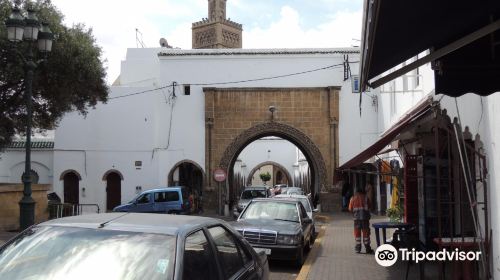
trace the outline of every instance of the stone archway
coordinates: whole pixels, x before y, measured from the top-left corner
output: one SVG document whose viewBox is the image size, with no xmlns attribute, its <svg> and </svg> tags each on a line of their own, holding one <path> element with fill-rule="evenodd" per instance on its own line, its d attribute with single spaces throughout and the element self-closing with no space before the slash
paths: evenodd
<svg viewBox="0 0 500 280">
<path fill-rule="evenodd" d="M 246 130 L 235 138 L 225 151 L 220 161 L 219 167 L 227 170 L 228 174 L 232 174 L 232 169 L 239 153 L 249 144 L 254 141 L 263 137 L 272 136 L 276 136 L 289 141 L 296 145 L 303 153 L 310 165 L 312 175 L 311 178 L 311 192 L 313 197 L 321 191 L 321 188 L 325 186 L 327 182 L 327 170 L 325 162 L 319 149 L 313 141 L 304 133 L 300 130 L 285 124 L 271 121 L 253 126 L 252 128 Z M 227 185 L 226 199 L 231 207 L 236 196 L 233 192 L 231 176 L 228 176 Z"/>
<path fill-rule="evenodd" d="M 246 88 L 203 88 L 205 96 L 205 118 L 206 123 L 205 136 L 206 141 L 205 158 L 206 181 L 204 199 L 205 208 L 216 208 L 220 210 L 224 203 L 230 207 L 234 199 L 233 172 L 233 167 L 238 155 L 244 147 L 253 141 L 266 136 L 275 136 L 289 141 L 299 148 L 309 163 L 311 174 L 311 183 L 313 195 L 324 189 L 328 190 L 333 185 L 333 171 L 338 165 L 338 149 L 339 87 L 281 88 L 276 87 L 270 88 L 250 87 Z M 222 184 L 216 182 L 213 178 L 213 171 L 219 168 L 225 169 L 229 178 Z"/>
<path fill-rule="evenodd" d="M 278 167 L 284 174 L 286 178 L 289 183 L 292 182 L 292 178 L 291 176 L 285 167 L 278 163 L 273 161 L 267 161 L 262 163 L 261 163 L 256 166 L 249 172 L 247 176 L 247 180 L 246 184 L 248 185 L 251 184 L 252 178 L 252 177 L 257 170 L 264 166 L 268 165 L 272 165 Z"/>
</svg>

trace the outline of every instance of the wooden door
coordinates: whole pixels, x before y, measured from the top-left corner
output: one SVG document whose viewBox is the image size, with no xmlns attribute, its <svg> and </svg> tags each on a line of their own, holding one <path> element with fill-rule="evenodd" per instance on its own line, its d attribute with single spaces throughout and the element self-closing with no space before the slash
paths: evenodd
<svg viewBox="0 0 500 280">
<path fill-rule="evenodd" d="M 72 172 L 68 172 L 70 173 L 65 174 L 63 180 L 64 180 L 63 185 L 64 183 L 64 203 L 79 204 L 79 180 L 78 176 L 74 173 Z"/>
<path fill-rule="evenodd" d="M 107 210 L 113 210 L 113 208 L 121 204 L 121 178 L 117 173 L 113 172 L 106 177 L 107 184 L 106 188 L 107 196 Z"/>
</svg>

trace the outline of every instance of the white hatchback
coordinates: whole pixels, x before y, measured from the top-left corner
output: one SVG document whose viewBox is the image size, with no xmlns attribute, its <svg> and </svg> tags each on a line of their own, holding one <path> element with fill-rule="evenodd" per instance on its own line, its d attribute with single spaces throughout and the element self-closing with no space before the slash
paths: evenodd
<svg viewBox="0 0 500 280">
<path fill-rule="evenodd" d="M 315 223 L 314 219 L 313 214 L 314 213 L 318 211 L 317 209 L 313 209 L 311 202 L 308 196 L 304 195 L 294 194 L 280 194 L 273 197 L 278 198 L 293 198 L 297 199 L 301 202 L 305 209 L 307 213 L 307 214 L 312 221 L 313 223 L 313 231 L 314 235 L 316 233 L 315 228 Z"/>
</svg>

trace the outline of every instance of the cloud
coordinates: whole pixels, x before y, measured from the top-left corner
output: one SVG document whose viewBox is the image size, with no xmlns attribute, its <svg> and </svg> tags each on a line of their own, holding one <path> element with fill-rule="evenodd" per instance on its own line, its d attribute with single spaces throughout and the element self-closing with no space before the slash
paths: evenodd
<svg viewBox="0 0 500 280">
<path fill-rule="evenodd" d="M 133 48 L 137 47 L 136 36 L 136 27 L 142 35 L 138 35 L 147 47 L 158 47 L 160 37 L 166 37 L 171 45 L 178 46 L 176 38 L 181 37 L 182 47 L 191 47 L 190 22 L 188 28 L 186 22 L 178 23 L 181 19 L 202 17 L 197 15 L 206 12 L 199 4 L 199 0 L 185 0 L 181 1 L 169 0 L 148 0 L 143 3 L 131 0 L 87 0 L 83 1 L 77 0 L 52 0 L 65 16 L 65 24 L 69 26 L 76 23 L 83 23 L 92 29 L 98 45 L 103 49 L 103 58 L 108 75 L 107 79 L 110 84 L 118 77 L 120 70 L 120 61 L 124 59 L 128 48 Z M 168 38 L 170 34 L 175 34 L 175 38 Z M 184 35 L 179 28 L 185 29 L 184 33 L 189 33 Z M 189 38 L 189 44 L 185 41 Z"/>
<path fill-rule="evenodd" d="M 280 18 L 265 29 L 258 27 L 251 28 L 243 33 L 243 43 L 245 48 L 274 48 L 315 47 L 350 47 L 353 42 L 357 43 L 351 39 L 359 39 L 361 32 L 361 24 L 362 16 L 361 11 L 354 12 L 346 11 L 340 11 L 328 16 L 328 20 L 315 27 L 307 29 L 300 26 L 301 17 L 298 11 L 288 6 L 283 6 L 281 9 Z"/>
<path fill-rule="evenodd" d="M 51 0 L 65 16 L 65 24 L 70 25 L 77 23 L 83 23 L 88 27 L 92 28 L 98 44 L 103 48 L 103 59 L 108 70 L 108 83 L 112 83 L 119 75 L 121 62 L 125 57 L 127 48 L 136 48 L 136 27 L 142 34 L 142 40 L 147 47 L 158 47 L 160 38 L 165 37 L 172 46 L 187 49 L 191 49 L 191 24 L 207 16 L 207 0 L 150 0 L 146 1 L 126 0 Z M 228 4 L 228 17 L 243 24 L 243 48 L 286 48 L 309 47 L 344 47 L 349 46 L 353 43 L 352 38 L 359 39 L 361 31 L 361 11 L 353 12 L 351 8 L 328 14 L 332 8 L 331 4 L 323 6 L 326 8 L 319 13 L 315 11 L 297 10 L 288 5 L 280 6 L 265 1 L 231 0 Z M 321 0 L 326 1 L 347 1 L 345 0 Z M 309 27 L 304 27 L 304 23 L 308 23 Z"/>
</svg>

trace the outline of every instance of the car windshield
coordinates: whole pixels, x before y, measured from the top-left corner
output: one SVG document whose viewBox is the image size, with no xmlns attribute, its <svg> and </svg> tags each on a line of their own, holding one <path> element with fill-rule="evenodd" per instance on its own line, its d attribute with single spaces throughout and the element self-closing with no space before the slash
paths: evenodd
<svg viewBox="0 0 500 280">
<path fill-rule="evenodd" d="M 2 279 L 15 280 L 19 279 L 40 280 L 83 279 L 173 279 L 173 266 L 175 259 L 175 251 L 176 237 L 166 235 L 131 232 L 68 227 L 46 226 L 39 226 L 28 230 L 21 236 L 0 251 L 0 273 Z"/>
<path fill-rule="evenodd" d="M 244 190 L 241 195 L 241 199 L 246 199 L 261 198 L 265 198 L 266 196 L 266 191 L 264 190 Z"/>
<path fill-rule="evenodd" d="M 253 201 L 247 208 L 240 219 L 265 219 L 284 220 L 288 221 L 299 222 L 299 217 L 296 205 L 297 204 L 284 202 L 274 201 Z"/>
</svg>

